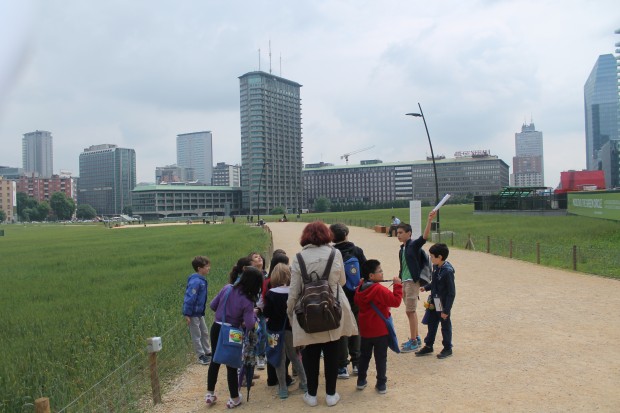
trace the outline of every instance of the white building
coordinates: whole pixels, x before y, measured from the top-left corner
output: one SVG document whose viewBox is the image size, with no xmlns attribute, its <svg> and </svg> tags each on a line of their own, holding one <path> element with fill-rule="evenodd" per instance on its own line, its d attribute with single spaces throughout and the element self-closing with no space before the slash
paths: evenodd
<svg viewBox="0 0 620 413">
<path fill-rule="evenodd" d="M 25 133 L 22 140 L 22 156 L 24 172 L 29 175 L 34 174 L 42 178 L 51 178 L 53 174 L 53 141 L 51 133 L 47 131 L 38 131 Z"/>
<path fill-rule="evenodd" d="M 535 186 L 540 187 L 544 186 L 544 168 L 543 145 L 543 133 L 536 130 L 533 122 L 528 125 L 523 123 L 521 133 L 515 133 L 515 157 L 513 157 L 513 172 L 511 176 L 511 185 L 521 187 Z"/>
</svg>

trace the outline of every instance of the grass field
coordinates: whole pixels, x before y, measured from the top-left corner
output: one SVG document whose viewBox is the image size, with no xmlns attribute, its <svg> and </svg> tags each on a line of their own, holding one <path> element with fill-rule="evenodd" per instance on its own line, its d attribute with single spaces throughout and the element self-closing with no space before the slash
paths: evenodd
<svg viewBox="0 0 620 413">
<path fill-rule="evenodd" d="M 172 337 L 164 341 L 164 349 L 179 348 L 178 369 L 187 365 L 188 334 L 180 311 L 187 277 L 192 272 L 191 259 L 196 255 L 208 255 L 212 261 L 212 269 L 209 279 L 209 297 L 213 297 L 225 282 L 229 270 L 238 258 L 254 250 L 266 251 L 268 238 L 260 228 L 235 225 L 196 225 L 155 227 L 127 229 L 106 229 L 101 226 L 11 225 L 0 227 L 5 230 L 5 236 L 0 238 L 0 349 L 0 412 L 33 411 L 27 408 L 33 399 L 42 396 L 50 397 L 55 412 L 145 348 L 146 338 L 174 329 L 181 343 L 172 343 L 178 338 Z"/>
<path fill-rule="evenodd" d="M 440 209 L 441 231 L 447 233 L 442 236 L 442 241 L 457 248 L 464 248 L 470 235 L 476 250 L 487 251 L 487 236 L 490 241 L 489 250 L 492 254 L 510 256 L 510 244 L 512 240 L 512 257 L 536 263 L 538 254 L 542 265 L 571 269 L 573 263 L 572 248 L 577 245 L 577 270 L 582 272 L 620 278 L 620 222 L 576 216 L 534 216 L 483 214 L 474 214 L 473 205 L 446 205 Z M 404 223 L 409 221 L 409 208 L 398 209 L 302 214 L 299 218 L 304 221 L 319 219 L 327 223 L 340 222 L 369 228 L 378 225 L 388 226 L 392 215 L 399 217 Z M 260 216 L 268 221 L 281 218 L 281 216 Z M 426 217 L 431 208 L 426 206 L 422 211 L 422 216 Z M 296 216 L 290 214 L 289 219 L 295 220 Z"/>
</svg>

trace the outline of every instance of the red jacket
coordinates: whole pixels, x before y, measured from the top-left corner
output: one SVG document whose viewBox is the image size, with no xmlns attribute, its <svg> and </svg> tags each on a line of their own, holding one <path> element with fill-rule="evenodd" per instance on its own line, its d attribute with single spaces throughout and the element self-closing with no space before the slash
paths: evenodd
<svg viewBox="0 0 620 413">
<path fill-rule="evenodd" d="M 393 292 L 379 283 L 367 282 L 358 286 L 354 299 L 359 308 L 358 319 L 358 323 L 360 336 L 368 338 L 384 336 L 388 334 L 387 328 L 384 322 L 375 311 L 370 304 L 372 301 L 387 319 L 390 315 L 390 307 L 399 307 L 401 303 L 403 294 L 402 289 L 402 284 L 393 284 Z"/>
</svg>

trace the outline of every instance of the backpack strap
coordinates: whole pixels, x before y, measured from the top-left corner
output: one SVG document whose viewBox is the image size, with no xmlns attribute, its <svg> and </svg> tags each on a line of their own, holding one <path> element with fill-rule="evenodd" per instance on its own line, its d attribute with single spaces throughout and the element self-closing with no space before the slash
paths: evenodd
<svg viewBox="0 0 620 413">
<path fill-rule="evenodd" d="M 311 282 L 311 280 L 307 273 L 305 262 L 301 254 L 302 253 L 297 253 L 296 256 L 299 264 L 301 276 L 304 283 L 305 284 Z"/>
<path fill-rule="evenodd" d="M 322 280 L 326 280 L 329 278 L 329 274 L 334 260 L 335 254 L 335 247 L 334 249 L 332 246 L 330 255 L 323 274 L 321 278 Z"/>
</svg>

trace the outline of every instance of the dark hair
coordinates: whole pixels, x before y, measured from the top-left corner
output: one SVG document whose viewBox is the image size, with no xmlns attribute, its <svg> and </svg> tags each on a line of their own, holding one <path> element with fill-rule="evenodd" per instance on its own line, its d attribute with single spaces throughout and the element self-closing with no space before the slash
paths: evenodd
<svg viewBox="0 0 620 413">
<path fill-rule="evenodd" d="M 325 245 L 330 243 L 332 239 L 332 234 L 327 225 L 320 221 L 315 221 L 307 225 L 302 232 L 300 241 L 300 245 L 303 247 L 310 244 L 314 245 L 319 246 Z"/>
<path fill-rule="evenodd" d="M 263 276 L 260 270 L 252 266 L 248 266 L 244 268 L 240 278 L 237 284 L 232 288 L 237 288 L 249 299 L 254 302 L 256 302 L 261 291 L 263 280 Z"/>
<path fill-rule="evenodd" d="M 370 274 L 375 273 L 376 269 L 381 265 L 379 261 L 375 259 L 369 259 L 363 264 L 361 269 L 362 271 L 362 277 L 366 280 L 368 280 Z"/>
<path fill-rule="evenodd" d="M 270 277 L 272 273 L 274 268 L 276 265 L 281 263 L 287 265 L 289 264 L 289 257 L 284 254 L 278 253 L 279 254 L 274 254 L 271 260 L 268 274 L 268 278 Z"/>
<path fill-rule="evenodd" d="M 282 255 L 286 255 L 286 252 L 282 249 L 278 249 L 274 250 L 272 255 L 280 254 Z"/>
<path fill-rule="evenodd" d="M 405 233 L 410 232 L 412 232 L 412 228 L 410 224 L 402 223 L 397 226 L 397 229 L 402 229 Z"/>
<path fill-rule="evenodd" d="M 198 271 L 198 267 L 199 268 L 206 266 L 210 264 L 210 261 L 208 257 L 202 256 L 196 256 L 192 261 L 192 266 L 194 270 L 194 271 Z"/>
<path fill-rule="evenodd" d="M 443 243 L 436 243 L 429 248 L 429 253 L 430 253 L 436 257 L 442 257 L 442 261 L 445 261 L 448 257 L 449 253 L 449 249 L 447 245 Z"/>
<path fill-rule="evenodd" d="M 229 284 L 234 284 L 240 275 L 243 271 L 244 267 L 247 267 L 252 265 L 252 263 L 251 258 L 247 257 L 242 257 L 237 261 L 236 265 L 232 268 L 230 273 L 229 274 Z"/>
<path fill-rule="evenodd" d="M 260 256 L 262 260 L 263 264 L 263 268 L 259 269 L 265 272 L 265 268 L 266 262 L 265 258 L 261 253 L 257 252 L 252 252 L 248 255 L 248 259 L 249 257 L 252 262 L 253 260 L 253 256 L 256 255 Z"/>
<path fill-rule="evenodd" d="M 349 233 L 349 229 L 345 224 L 341 223 L 335 223 L 330 226 L 330 230 L 332 233 L 334 242 L 337 243 L 345 241 Z"/>
</svg>

